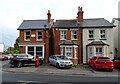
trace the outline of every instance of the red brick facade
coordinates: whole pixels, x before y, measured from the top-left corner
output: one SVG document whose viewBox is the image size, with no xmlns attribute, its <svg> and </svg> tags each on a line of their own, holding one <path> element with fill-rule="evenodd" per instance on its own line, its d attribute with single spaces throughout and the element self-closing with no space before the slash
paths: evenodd
<svg viewBox="0 0 120 84">
<path fill-rule="evenodd" d="M 77 40 L 72 40 L 75 42 L 79 44 L 76 52 L 77 52 L 77 55 L 78 59 L 77 59 L 72 59 L 74 64 L 82 63 L 82 58 L 83 60 L 82 53 L 82 40 L 81 39 L 82 35 L 81 37 L 82 34 L 80 29 L 76 29 L 77 31 Z M 60 43 L 64 40 L 60 40 L 60 29 L 55 29 L 53 30 L 54 36 L 54 54 L 62 54 L 60 52 L 60 48 L 59 43 Z M 67 31 L 67 34 L 66 37 L 67 35 L 66 40 L 71 40 L 71 29 L 69 28 L 65 31 Z M 65 49 L 63 49 L 64 51 L 63 50 L 63 55 L 65 55 Z M 72 51 L 73 53 L 75 52 L 73 51 Z M 74 54 L 73 57 L 74 58 Z"/>
</svg>

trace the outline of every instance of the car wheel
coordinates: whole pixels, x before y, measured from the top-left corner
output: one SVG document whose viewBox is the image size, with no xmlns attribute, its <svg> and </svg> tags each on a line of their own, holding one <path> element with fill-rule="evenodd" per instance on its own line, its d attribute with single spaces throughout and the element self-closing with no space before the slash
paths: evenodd
<svg viewBox="0 0 120 84">
<path fill-rule="evenodd" d="M 48 64 L 51 65 L 52 65 L 49 60 Z"/>
<path fill-rule="evenodd" d="M 59 63 L 56 64 L 56 65 L 58 69 L 60 68 Z"/>
<path fill-rule="evenodd" d="M 19 69 L 22 65 L 22 63 L 20 62 L 18 62 L 17 66 Z"/>
</svg>

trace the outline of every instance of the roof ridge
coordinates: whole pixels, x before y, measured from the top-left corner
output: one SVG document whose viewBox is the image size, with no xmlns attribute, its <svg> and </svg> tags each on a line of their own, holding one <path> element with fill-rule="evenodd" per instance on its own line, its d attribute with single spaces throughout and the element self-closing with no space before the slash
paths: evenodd
<svg viewBox="0 0 120 84">
<path fill-rule="evenodd" d="M 94 20 L 101 19 L 105 19 L 103 18 L 87 18 L 83 20 L 93 20 L 96 19 Z"/>
</svg>

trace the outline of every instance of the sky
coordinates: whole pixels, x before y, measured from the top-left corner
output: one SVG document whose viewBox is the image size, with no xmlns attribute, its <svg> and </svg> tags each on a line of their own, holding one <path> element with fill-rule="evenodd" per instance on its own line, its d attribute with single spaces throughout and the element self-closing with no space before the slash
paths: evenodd
<svg viewBox="0 0 120 84">
<path fill-rule="evenodd" d="M 84 15 L 84 19 L 91 18 L 104 18 L 110 22 L 111 22 L 113 18 L 117 18 L 118 16 L 118 3 L 120 0 L 2 0 L 0 3 L 0 43 L 4 43 L 4 44 L 9 46 L 13 46 L 14 43 L 16 38 L 19 36 L 19 31 L 16 29 L 19 27 L 23 20 L 30 20 L 43 19 L 47 19 L 47 14 L 48 10 L 50 10 L 52 15 L 52 19 L 56 19 L 54 20 L 61 19 L 76 19 L 78 8 L 78 6 L 83 7 Z"/>
</svg>

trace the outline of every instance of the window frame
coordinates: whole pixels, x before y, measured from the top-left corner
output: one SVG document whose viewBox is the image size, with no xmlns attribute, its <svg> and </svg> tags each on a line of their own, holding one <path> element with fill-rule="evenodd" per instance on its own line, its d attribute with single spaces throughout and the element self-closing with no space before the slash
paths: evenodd
<svg viewBox="0 0 120 84">
<path fill-rule="evenodd" d="M 30 41 L 31 35 L 31 31 L 29 30 L 25 31 L 24 32 L 24 40 L 26 41 Z M 26 39 L 26 38 L 28 35 L 25 34 L 28 32 L 29 32 L 29 38 L 30 39 Z"/>
<path fill-rule="evenodd" d="M 36 40 L 38 41 L 42 41 L 43 39 L 43 31 L 36 31 Z M 41 35 L 38 35 L 39 32 L 41 32 Z M 40 37 L 37 36 L 41 36 L 41 39 L 37 39 Z"/>
<path fill-rule="evenodd" d="M 66 40 L 67 38 L 67 30 L 60 30 L 60 40 Z M 61 33 L 64 31 L 65 34 Z"/>
<path fill-rule="evenodd" d="M 100 33 L 99 31 L 100 34 L 100 39 L 104 39 L 102 40 L 106 39 L 106 35 L 106 29 L 100 29 Z M 102 33 L 101 32 L 101 31 L 105 31 L 104 34 Z M 105 36 L 104 38 L 101 38 L 101 36 L 105 35 L 103 36 Z"/>
<path fill-rule="evenodd" d="M 65 49 L 65 56 L 70 59 L 73 59 L 73 47 L 71 46 L 66 46 Z M 71 48 L 71 51 L 67 51 L 69 50 L 66 48 Z M 71 54 L 71 56 L 67 56 L 67 53 Z"/>
<path fill-rule="evenodd" d="M 94 34 L 94 30 L 93 29 L 89 29 L 91 30 L 88 30 L 88 39 L 95 39 L 94 38 Z M 90 33 L 90 31 L 93 31 L 93 33 L 91 34 Z M 91 35 L 93 36 L 92 38 L 90 38 L 90 34 Z"/>
<path fill-rule="evenodd" d="M 78 30 L 71 30 L 71 40 L 78 40 L 77 31 Z M 72 32 L 76 32 L 76 34 L 74 33 Z M 76 36 L 76 38 L 73 37 Z"/>
</svg>

